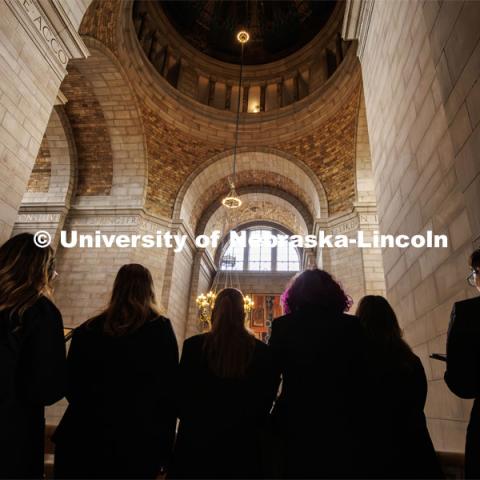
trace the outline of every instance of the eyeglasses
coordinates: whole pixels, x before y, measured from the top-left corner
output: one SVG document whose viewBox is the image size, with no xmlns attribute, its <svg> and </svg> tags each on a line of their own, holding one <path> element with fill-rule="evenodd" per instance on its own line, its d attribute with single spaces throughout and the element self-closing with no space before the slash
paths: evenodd
<svg viewBox="0 0 480 480">
<path fill-rule="evenodd" d="M 475 287 L 477 286 L 477 282 L 476 281 L 479 274 L 480 273 L 475 270 L 472 270 L 471 274 L 467 277 L 467 281 L 470 286 Z"/>
</svg>

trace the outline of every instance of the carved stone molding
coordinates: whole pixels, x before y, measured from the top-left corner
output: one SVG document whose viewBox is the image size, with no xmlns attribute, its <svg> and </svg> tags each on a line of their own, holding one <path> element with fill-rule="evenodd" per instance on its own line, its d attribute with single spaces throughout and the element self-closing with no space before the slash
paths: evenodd
<svg viewBox="0 0 480 480">
<path fill-rule="evenodd" d="M 67 73 L 66 68 L 69 60 L 73 58 L 86 58 L 90 55 L 84 43 L 72 24 L 60 3 L 56 0 L 5 0 L 5 2 L 54 72 L 61 82 Z"/>
<path fill-rule="evenodd" d="M 347 0 L 346 3 L 345 13 L 342 30 L 342 37 L 346 40 L 358 40 L 357 55 L 361 61 L 362 59 L 368 33 L 371 17 L 374 6 L 375 0 Z"/>
</svg>

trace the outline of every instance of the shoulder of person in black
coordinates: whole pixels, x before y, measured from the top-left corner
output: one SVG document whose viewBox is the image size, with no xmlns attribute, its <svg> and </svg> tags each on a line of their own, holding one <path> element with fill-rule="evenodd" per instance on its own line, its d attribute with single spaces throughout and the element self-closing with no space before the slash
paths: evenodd
<svg viewBox="0 0 480 480">
<path fill-rule="evenodd" d="M 273 323 L 275 326 L 280 328 L 289 326 L 294 321 L 294 326 L 298 326 L 297 321 L 303 319 L 311 319 L 317 322 L 330 318 L 340 322 L 340 325 L 345 325 L 348 327 L 350 324 L 353 328 L 357 328 L 360 326 L 358 317 L 342 312 L 338 312 L 322 307 L 307 306 L 292 312 L 288 313 L 274 319 Z"/>
<path fill-rule="evenodd" d="M 306 307 L 274 319 L 272 327 L 272 334 L 270 343 L 275 349 L 287 345 L 297 344 L 302 346 L 326 342 L 328 343 L 328 338 L 324 335 L 330 335 L 333 337 L 341 336 L 344 340 L 341 346 L 342 350 L 351 348 L 353 353 L 360 349 L 364 349 L 364 331 L 360 324 L 358 317 L 346 313 L 333 311 L 327 308 L 317 307 Z"/>
<path fill-rule="evenodd" d="M 201 354 L 203 350 L 205 340 L 209 334 L 209 332 L 206 333 L 198 334 L 188 338 L 184 342 L 183 347 L 183 351 L 190 351 Z M 270 353 L 268 346 L 263 342 L 254 337 L 255 344 L 255 348 L 254 355 L 269 355 Z"/>
<path fill-rule="evenodd" d="M 74 330 L 73 335 L 76 339 L 92 337 L 97 337 L 115 340 L 129 339 L 134 336 L 139 336 L 148 335 L 152 332 L 163 332 L 166 330 L 171 330 L 172 328 L 170 320 L 161 315 L 154 315 L 152 318 L 136 329 L 124 335 L 109 335 L 104 330 L 105 314 L 101 314 L 97 316 L 90 318 Z"/>
<path fill-rule="evenodd" d="M 45 296 L 42 295 L 25 311 L 21 317 L 21 319 L 17 313 L 11 315 L 11 309 L 6 309 L 0 312 L 5 321 L 0 322 L 3 333 L 7 331 L 17 337 L 23 337 L 36 328 L 38 324 L 41 324 L 48 319 L 52 319 L 54 323 L 58 324 L 62 323 L 60 312 L 53 302 Z"/>
</svg>

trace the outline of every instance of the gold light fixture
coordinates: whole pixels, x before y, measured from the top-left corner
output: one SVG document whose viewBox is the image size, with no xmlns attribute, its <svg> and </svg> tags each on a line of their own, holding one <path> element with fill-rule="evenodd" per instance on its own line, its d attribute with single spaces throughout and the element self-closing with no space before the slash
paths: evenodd
<svg viewBox="0 0 480 480">
<path fill-rule="evenodd" d="M 254 301 L 253 300 L 249 295 L 245 295 L 247 296 L 244 296 L 244 307 L 245 313 L 249 313 L 252 309 L 253 310 L 254 305 Z"/>
<path fill-rule="evenodd" d="M 207 293 L 198 295 L 196 299 L 196 303 L 199 311 L 199 320 L 203 331 L 208 331 L 211 327 L 211 317 L 217 295 L 212 289 Z M 248 327 L 249 321 L 249 313 L 253 310 L 254 306 L 254 301 L 248 294 L 243 297 L 244 302 L 245 322 Z"/>
<path fill-rule="evenodd" d="M 232 181 L 230 186 L 230 190 L 228 195 L 222 199 L 222 205 L 229 209 L 234 209 L 239 207 L 242 205 L 242 201 L 239 197 L 236 191 L 235 186 Z"/>
<path fill-rule="evenodd" d="M 238 141 L 240 112 L 241 108 L 242 76 L 243 70 L 244 48 L 245 44 L 249 41 L 250 37 L 249 32 L 242 30 L 237 33 L 237 39 L 241 46 L 241 56 L 239 80 L 239 90 L 237 102 L 237 110 L 234 149 L 233 154 L 233 170 L 232 175 L 229 180 L 229 185 L 230 189 L 228 195 L 222 199 L 222 205 L 228 209 L 234 209 L 238 208 L 242 205 L 242 201 L 237 194 L 235 186 L 236 174 L 236 162 Z M 209 330 L 211 326 L 211 316 L 214 306 L 217 294 L 216 285 L 215 281 L 212 289 L 205 294 L 203 293 L 196 298 L 196 302 L 199 312 L 199 319 L 203 330 Z M 254 307 L 254 303 L 251 297 L 247 295 L 243 297 L 244 303 L 244 308 L 246 316 L 246 323 L 248 323 L 248 315 Z M 233 268 L 235 264 L 235 259 L 234 256 L 229 260 Z M 227 282 L 224 287 L 228 286 Z"/>
<path fill-rule="evenodd" d="M 196 298 L 196 302 L 199 312 L 199 318 L 202 328 L 205 330 L 209 329 L 210 325 L 210 321 L 211 315 L 215 301 L 216 297 L 216 293 L 211 290 L 205 294 L 201 294 Z"/>
<path fill-rule="evenodd" d="M 244 30 L 242 30 L 237 33 L 237 38 L 238 42 L 242 44 L 242 45 L 248 42 L 250 38 L 250 36 L 248 32 Z"/>
<path fill-rule="evenodd" d="M 236 122 L 235 137 L 233 157 L 233 169 L 232 176 L 230 180 L 230 190 L 227 196 L 222 199 L 222 205 L 229 209 L 239 208 L 242 204 L 242 202 L 237 193 L 235 188 L 236 172 L 236 162 L 238 142 L 240 112 L 241 108 L 242 86 L 242 78 L 244 58 L 244 46 L 249 41 L 250 37 L 249 33 L 245 30 L 242 30 L 237 33 L 237 40 L 241 45 L 241 56 L 239 80 L 239 87 L 237 103 L 237 109 Z"/>
</svg>

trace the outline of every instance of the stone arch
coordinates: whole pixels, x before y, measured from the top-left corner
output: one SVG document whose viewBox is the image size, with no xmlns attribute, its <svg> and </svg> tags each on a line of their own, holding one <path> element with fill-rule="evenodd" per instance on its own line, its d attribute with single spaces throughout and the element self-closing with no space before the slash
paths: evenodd
<svg viewBox="0 0 480 480">
<path fill-rule="evenodd" d="M 282 199 L 289 203 L 294 211 L 299 215 L 299 220 L 298 225 L 302 225 L 302 232 L 308 233 L 313 231 L 313 218 L 311 213 L 301 200 L 290 193 L 280 189 L 268 186 L 263 186 L 251 185 L 237 188 L 237 192 L 241 198 L 244 197 L 253 197 L 255 203 L 257 203 L 265 198 L 266 195 Z M 205 233 L 207 225 L 211 218 L 222 206 L 221 202 L 222 196 L 215 199 L 203 212 L 196 226 L 196 236 Z M 255 210 L 259 211 L 262 209 L 257 205 Z M 247 198 L 245 203 L 248 205 L 248 198 Z"/>
<path fill-rule="evenodd" d="M 45 144 L 48 149 L 48 153 L 50 166 L 49 171 L 43 174 L 48 177 L 44 183 L 48 185 L 48 189 L 39 191 L 26 191 L 21 204 L 52 204 L 69 207 L 74 190 L 76 181 L 76 168 L 77 158 L 75 145 L 69 121 L 65 113 L 63 106 L 57 106 L 53 108 L 44 136 L 44 140 Z"/>
<path fill-rule="evenodd" d="M 367 125 L 366 110 L 363 87 L 359 93 L 358 104 L 358 110 L 355 134 L 355 197 L 357 202 L 362 203 L 376 204 L 376 200 L 372 165 L 370 147 L 368 127 Z"/>
<path fill-rule="evenodd" d="M 244 170 L 259 171 L 268 171 L 280 174 L 292 180 L 300 191 L 307 197 L 311 213 L 314 218 L 328 218 L 328 202 L 325 190 L 317 176 L 312 172 L 308 166 L 291 155 L 269 148 L 260 148 L 252 149 L 240 148 L 237 157 L 237 170 L 239 174 Z M 231 171 L 232 158 L 232 149 L 211 158 L 191 173 L 178 192 L 174 207 L 174 219 L 188 220 L 196 202 L 200 195 L 210 187 L 218 180 L 222 178 Z"/>
<path fill-rule="evenodd" d="M 297 206 L 292 203 L 290 198 L 284 198 L 277 192 L 268 191 L 259 193 L 257 192 L 249 192 L 248 190 L 239 194 L 243 205 L 233 212 L 225 209 L 219 202 L 213 205 L 213 211 L 208 211 L 208 219 L 206 222 L 202 234 L 211 235 L 213 231 L 220 230 L 223 237 L 231 230 L 252 222 L 261 222 L 274 223 L 295 234 L 305 235 L 309 233 L 309 228 L 303 212 Z M 215 258 L 216 248 L 210 247 L 206 249 L 209 253 L 212 259 Z M 256 208 L 254 210 L 250 209 L 252 205 Z"/>
<path fill-rule="evenodd" d="M 90 37 L 82 37 L 92 56 L 85 60 L 75 60 L 70 63 L 90 82 L 95 96 L 101 108 L 109 135 L 112 153 L 113 177 L 110 195 L 102 195 L 86 197 L 77 197 L 75 203 L 79 205 L 98 206 L 114 206 L 143 207 L 145 199 L 148 178 L 147 169 L 147 152 L 142 120 L 135 96 L 123 68 L 113 54 L 103 45 L 98 41 Z"/>
</svg>

